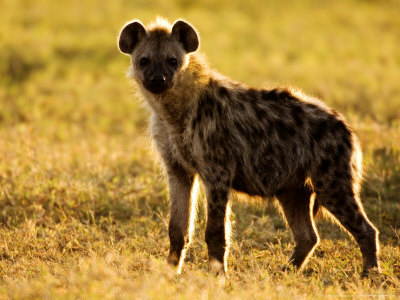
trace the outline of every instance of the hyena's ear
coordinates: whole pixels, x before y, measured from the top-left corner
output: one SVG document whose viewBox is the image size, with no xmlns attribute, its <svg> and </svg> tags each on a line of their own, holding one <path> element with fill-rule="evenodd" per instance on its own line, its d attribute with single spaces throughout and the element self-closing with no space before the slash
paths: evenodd
<svg viewBox="0 0 400 300">
<path fill-rule="evenodd" d="M 196 31 L 192 26 L 185 22 L 181 20 L 177 20 L 174 24 L 172 28 L 172 36 L 176 37 L 177 40 L 182 43 L 183 47 L 187 53 L 196 51 L 198 48 L 199 44 L 199 40 L 198 35 Z"/>
<path fill-rule="evenodd" d="M 121 52 L 128 54 L 132 54 L 133 50 L 140 40 L 146 36 L 146 31 L 144 27 L 140 22 L 136 21 L 135 21 L 126 25 L 122 30 L 119 37 L 119 48 Z"/>
</svg>

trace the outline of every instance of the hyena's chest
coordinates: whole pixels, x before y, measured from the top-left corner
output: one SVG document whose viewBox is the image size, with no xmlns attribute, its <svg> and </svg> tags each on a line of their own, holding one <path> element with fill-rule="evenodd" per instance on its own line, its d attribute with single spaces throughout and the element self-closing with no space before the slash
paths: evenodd
<svg viewBox="0 0 400 300">
<path fill-rule="evenodd" d="M 181 134 L 177 135 L 171 135 L 170 138 L 171 151 L 175 159 L 178 161 L 189 170 L 196 173 L 203 173 L 204 169 L 209 169 L 213 167 L 217 167 L 217 164 L 228 158 L 228 152 L 222 146 L 220 142 L 216 141 L 208 136 L 206 130 L 198 130 L 194 131 L 190 129 L 186 130 Z"/>
<path fill-rule="evenodd" d="M 197 173 L 198 159 L 193 148 L 193 141 L 189 140 L 187 136 L 183 135 L 174 135 L 170 137 L 170 149 L 173 156 L 176 161 L 177 161 L 187 169 Z"/>
</svg>

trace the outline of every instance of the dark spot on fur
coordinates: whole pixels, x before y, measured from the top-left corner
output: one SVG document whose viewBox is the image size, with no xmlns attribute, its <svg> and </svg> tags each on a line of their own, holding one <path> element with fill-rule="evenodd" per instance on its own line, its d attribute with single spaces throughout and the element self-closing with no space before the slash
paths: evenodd
<svg viewBox="0 0 400 300">
<path fill-rule="evenodd" d="M 338 178 L 342 178 L 344 172 L 342 171 L 340 171 L 336 169 L 334 172 L 334 177 Z"/>
<path fill-rule="evenodd" d="M 206 106 L 204 109 L 204 115 L 207 119 L 208 118 L 212 119 L 214 115 L 214 111 L 212 107 L 210 106 Z"/>
<path fill-rule="evenodd" d="M 331 162 L 329 160 L 325 159 L 324 158 L 321 162 L 320 166 L 320 170 L 323 174 L 324 173 L 328 172 L 330 165 L 331 167 Z"/>
<path fill-rule="evenodd" d="M 344 197 L 339 192 L 335 192 L 331 195 L 332 201 L 332 202 L 338 209 L 342 208 L 346 206 L 346 203 Z"/>
<path fill-rule="evenodd" d="M 360 215 L 359 217 L 358 215 L 354 216 L 354 212 L 352 211 L 347 211 L 347 217 L 346 224 L 352 233 L 359 235 L 362 231 L 360 224 L 361 225 L 363 221 L 363 220 Z"/>
<path fill-rule="evenodd" d="M 292 115 L 295 122 L 298 127 L 302 127 L 304 123 L 304 111 L 302 107 L 298 105 L 294 105 L 293 107 L 292 105 Z"/>
<path fill-rule="evenodd" d="M 321 189 L 323 186 L 323 181 L 319 180 L 315 183 L 315 187 L 318 189 Z"/>
<path fill-rule="evenodd" d="M 355 195 L 354 194 L 353 190 L 351 188 L 346 194 L 347 197 L 351 199 L 353 199 Z"/>
<path fill-rule="evenodd" d="M 218 88 L 218 93 L 220 97 L 225 97 L 229 98 L 230 94 L 227 88 L 226 88 L 222 86 Z"/>
<path fill-rule="evenodd" d="M 230 134 L 230 130 L 225 126 L 223 126 L 222 129 L 223 134 L 225 138 L 229 137 Z"/>
<path fill-rule="evenodd" d="M 335 154 L 336 152 L 336 144 L 335 146 L 331 144 L 327 144 L 329 145 L 324 145 L 326 146 L 322 148 L 322 149 L 324 153 Z"/>
<path fill-rule="evenodd" d="M 343 209 L 337 207 L 335 203 L 334 205 L 336 206 L 331 208 L 331 209 L 333 213 L 335 216 L 336 217 L 342 218 L 344 216 L 344 212 Z"/>
<path fill-rule="evenodd" d="M 262 90 L 261 93 L 261 98 L 265 101 L 278 101 L 278 94 L 276 89 L 271 89 L 273 90 Z"/>
<path fill-rule="evenodd" d="M 315 142 L 313 138 L 306 137 L 308 138 L 308 143 L 309 149 L 313 151 L 314 149 Z"/>
<path fill-rule="evenodd" d="M 261 121 L 262 120 L 268 119 L 268 115 L 265 109 L 262 107 L 257 106 L 255 102 L 253 106 L 252 106 L 255 116 L 256 114 L 257 119 Z"/>
<path fill-rule="evenodd" d="M 349 136 L 348 138 L 344 138 L 343 143 L 344 141 L 344 143 L 349 149 L 353 149 L 352 140 L 351 142 L 351 137 Z"/>
<path fill-rule="evenodd" d="M 274 148 L 270 145 L 268 146 L 267 147 L 265 152 L 268 153 L 266 154 L 272 156 L 276 154 L 276 152 Z"/>
<path fill-rule="evenodd" d="M 291 126 L 283 122 L 284 121 L 277 120 L 275 123 L 276 129 L 281 139 L 286 140 L 293 136 L 295 133 L 296 132 L 294 128 Z"/>
<path fill-rule="evenodd" d="M 212 88 L 217 85 L 217 82 L 215 80 L 211 79 L 209 79 L 208 85 L 211 89 Z"/>
<path fill-rule="evenodd" d="M 201 98 L 199 104 L 199 109 L 203 111 L 204 116 L 207 118 L 213 118 L 214 112 L 214 99 L 207 95 L 207 94 L 202 97 Z"/>
<path fill-rule="evenodd" d="M 257 99 L 258 99 L 258 90 L 254 89 L 255 88 L 251 88 L 247 91 L 249 98 L 249 100 L 253 100 L 253 101 Z"/>
<path fill-rule="evenodd" d="M 339 139 L 349 148 L 353 147 L 352 146 L 351 136 L 351 132 L 350 130 L 343 121 L 339 120 L 335 120 L 335 121 L 332 125 L 332 131 L 338 139 Z"/>
<path fill-rule="evenodd" d="M 200 124 L 202 120 L 202 113 L 201 109 L 198 109 L 197 114 L 196 120 L 198 124 L 199 123 Z"/>
<path fill-rule="evenodd" d="M 285 100 L 288 100 L 294 97 L 292 95 L 287 89 L 275 88 L 277 89 L 266 90 L 262 90 L 261 92 L 261 96 L 264 101 L 281 102 L 285 102 Z"/>
<path fill-rule="evenodd" d="M 312 128 L 314 140 L 317 142 L 320 142 L 322 138 L 326 135 L 329 129 L 329 126 L 328 121 L 324 120 L 321 120 L 321 121 L 315 124 L 314 125 L 313 130 Z"/>
<path fill-rule="evenodd" d="M 213 99 L 210 95 L 207 95 L 206 99 L 205 97 L 205 105 L 209 106 L 211 109 L 215 104 L 215 102 L 214 97 Z"/>
<path fill-rule="evenodd" d="M 350 132 L 349 131 L 347 127 L 343 122 L 344 121 L 339 120 L 335 120 L 332 125 L 333 132 L 337 132 L 337 133 L 349 135 Z"/>
<path fill-rule="evenodd" d="M 343 157 L 345 153 L 345 149 L 343 145 L 341 144 L 340 143 L 337 147 L 336 155 L 338 158 Z"/>
<path fill-rule="evenodd" d="M 217 112 L 220 118 L 220 116 L 221 116 L 223 112 L 221 103 L 218 101 L 216 101 L 215 104 Z"/>
<path fill-rule="evenodd" d="M 336 181 L 337 180 L 332 180 L 329 186 L 329 189 L 332 190 L 337 190 L 338 187 L 340 187 L 340 182 Z"/>
<path fill-rule="evenodd" d="M 204 140 L 204 134 L 203 130 L 199 130 L 199 136 L 200 140 Z"/>
</svg>

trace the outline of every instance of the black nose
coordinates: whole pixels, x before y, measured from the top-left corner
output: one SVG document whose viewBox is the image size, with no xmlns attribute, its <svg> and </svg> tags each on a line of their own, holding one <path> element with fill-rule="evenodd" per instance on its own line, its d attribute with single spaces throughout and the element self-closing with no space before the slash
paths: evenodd
<svg viewBox="0 0 400 300">
<path fill-rule="evenodd" d="M 154 75 L 151 79 L 151 83 L 155 85 L 161 85 L 165 84 L 166 80 L 164 76 L 160 74 L 156 74 L 158 75 Z"/>
</svg>

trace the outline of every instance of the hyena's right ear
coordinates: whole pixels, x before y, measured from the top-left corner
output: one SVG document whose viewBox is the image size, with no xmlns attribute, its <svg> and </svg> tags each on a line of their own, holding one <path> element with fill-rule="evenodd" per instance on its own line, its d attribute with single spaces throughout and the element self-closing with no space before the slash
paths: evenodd
<svg viewBox="0 0 400 300">
<path fill-rule="evenodd" d="M 133 21 L 125 26 L 122 30 L 119 37 L 119 48 L 121 52 L 128 54 L 132 54 L 133 49 L 134 49 L 140 40 L 146 36 L 146 31 L 143 25 L 138 21 Z"/>
<path fill-rule="evenodd" d="M 189 24 L 181 20 L 177 20 L 174 24 L 172 28 L 172 33 L 171 33 L 178 41 L 182 43 L 184 49 L 187 53 L 196 51 L 199 45 L 199 40 L 198 35 L 195 29 Z"/>
</svg>

